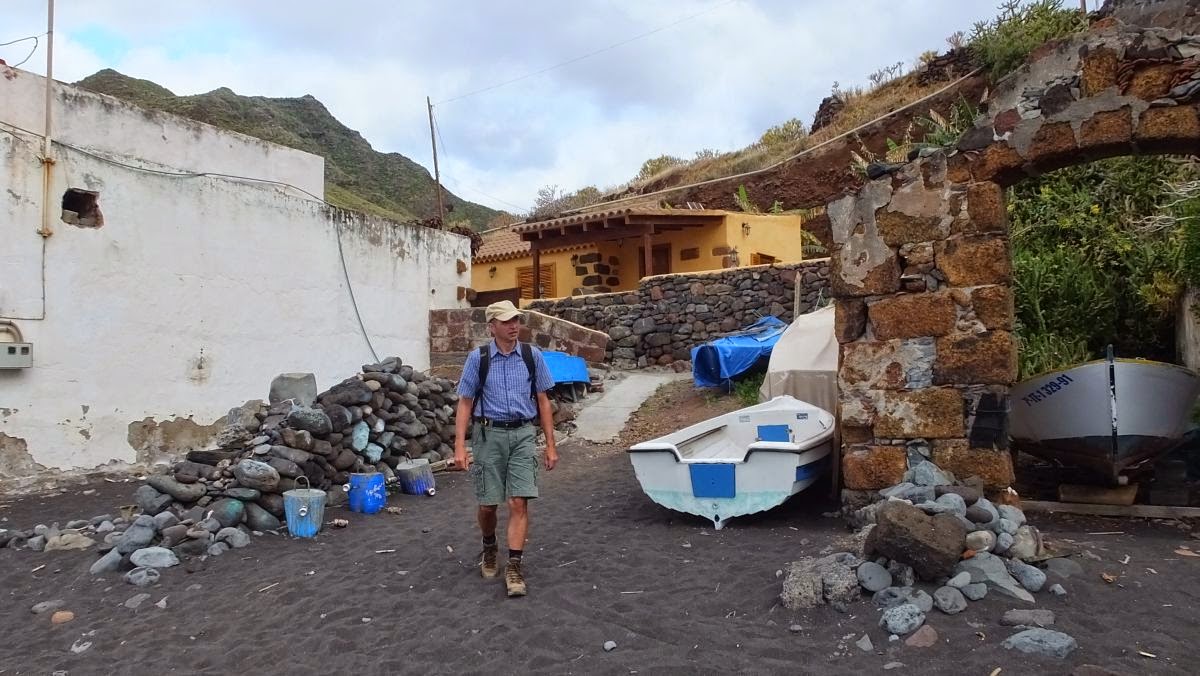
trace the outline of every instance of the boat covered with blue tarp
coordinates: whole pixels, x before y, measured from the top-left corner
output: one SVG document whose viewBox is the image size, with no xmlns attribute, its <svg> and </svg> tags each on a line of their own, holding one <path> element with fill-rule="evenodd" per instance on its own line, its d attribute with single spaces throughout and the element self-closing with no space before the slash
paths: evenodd
<svg viewBox="0 0 1200 676">
<path fill-rule="evenodd" d="M 700 387 L 718 387 L 728 385 L 731 379 L 751 369 L 761 359 L 768 358 L 779 339 L 789 325 L 773 316 L 766 316 L 744 329 L 692 348 L 691 353 L 694 383 Z"/>
</svg>

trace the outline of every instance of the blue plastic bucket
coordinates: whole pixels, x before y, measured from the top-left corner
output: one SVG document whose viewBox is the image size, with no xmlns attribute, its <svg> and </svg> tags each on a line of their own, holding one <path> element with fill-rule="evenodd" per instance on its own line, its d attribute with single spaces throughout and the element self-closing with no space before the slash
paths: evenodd
<svg viewBox="0 0 1200 676">
<path fill-rule="evenodd" d="M 283 493 L 286 522 L 289 531 L 294 537 L 313 538 L 321 529 L 326 496 L 324 491 L 305 487 L 293 489 Z M 307 477 L 299 477 L 307 481 Z"/>
<path fill-rule="evenodd" d="M 378 472 L 370 473 L 353 473 L 349 475 L 348 499 L 349 507 L 352 511 L 367 514 L 373 514 L 382 510 L 386 503 L 385 478 L 383 474 Z"/>
<path fill-rule="evenodd" d="M 413 495 L 426 495 L 433 496 L 436 492 L 436 485 L 432 469 L 427 460 L 422 459 L 398 465 L 395 471 L 403 493 Z"/>
</svg>

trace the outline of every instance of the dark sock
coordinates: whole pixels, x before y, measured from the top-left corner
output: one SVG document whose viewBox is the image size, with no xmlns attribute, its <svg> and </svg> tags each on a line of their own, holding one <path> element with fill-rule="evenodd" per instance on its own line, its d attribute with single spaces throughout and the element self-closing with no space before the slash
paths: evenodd
<svg viewBox="0 0 1200 676">
<path fill-rule="evenodd" d="M 484 548 L 497 547 L 497 542 L 496 535 L 494 534 L 490 536 L 484 536 L 482 540 Z"/>
<path fill-rule="evenodd" d="M 509 559 L 515 559 L 520 560 L 523 554 L 523 550 L 517 549 L 509 549 Z"/>
</svg>

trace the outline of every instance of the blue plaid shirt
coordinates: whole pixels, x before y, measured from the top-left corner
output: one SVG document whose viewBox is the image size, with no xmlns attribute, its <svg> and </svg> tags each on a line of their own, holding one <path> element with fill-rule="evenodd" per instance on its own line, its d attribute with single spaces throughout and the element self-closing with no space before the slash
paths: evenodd
<svg viewBox="0 0 1200 676">
<path fill-rule="evenodd" d="M 506 421 L 537 418 L 536 402 L 529 397 L 530 385 L 529 373 L 521 354 L 520 343 L 508 354 L 501 353 L 494 339 L 489 345 L 489 369 L 482 393 L 474 414 L 491 420 Z M 468 354 L 457 390 L 458 396 L 466 398 L 475 398 L 478 387 L 479 352 L 476 348 Z M 539 393 L 549 390 L 555 385 L 538 347 L 531 346 L 536 373 L 536 388 Z"/>
</svg>

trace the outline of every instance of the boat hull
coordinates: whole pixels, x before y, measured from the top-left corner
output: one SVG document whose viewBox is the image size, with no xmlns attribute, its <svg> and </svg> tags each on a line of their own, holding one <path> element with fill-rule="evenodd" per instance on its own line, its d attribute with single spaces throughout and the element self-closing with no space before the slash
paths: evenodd
<svg viewBox="0 0 1200 676">
<path fill-rule="evenodd" d="M 778 397 L 770 402 L 722 416 L 662 438 L 639 444 L 628 450 L 638 483 L 650 499 L 666 508 L 710 519 L 719 530 L 729 518 L 757 513 L 779 506 L 792 496 L 810 486 L 826 474 L 831 460 L 833 420 L 829 413 L 788 397 Z M 758 439 L 744 445 L 722 444 L 721 434 L 729 435 L 728 425 L 750 426 L 764 434 L 778 435 L 774 440 Z"/>
<path fill-rule="evenodd" d="M 1013 387 L 1010 435 L 1017 449 L 1048 460 L 1089 470 L 1108 479 L 1113 479 L 1159 457 L 1177 445 L 1187 427 L 1193 405 L 1200 390 L 1200 378 L 1190 371 L 1174 365 L 1148 361 L 1119 359 L 1090 362 L 1068 370 L 1050 373 L 1024 381 Z"/>
</svg>

